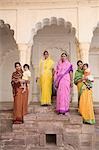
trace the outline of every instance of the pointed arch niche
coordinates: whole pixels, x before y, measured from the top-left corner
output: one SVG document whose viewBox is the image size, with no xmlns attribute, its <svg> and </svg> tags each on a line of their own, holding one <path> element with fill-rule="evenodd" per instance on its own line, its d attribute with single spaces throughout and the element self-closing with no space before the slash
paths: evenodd
<svg viewBox="0 0 99 150">
<path fill-rule="evenodd" d="M 53 17 L 51 18 L 44 18 L 42 22 L 38 22 L 34 30 L 33 43 L 31 54 L 31 65 L 32 69 L 30 70 L 33 70 L 32 75 L 33 79 L 32 88 L 32 97 L 33 101 L 38 101 L 39 99 L 40 92 L 39 91 L 38 86 L 35 81 L 36 77 L 38 73 L 38 70 L 39 62 L 41 58 L 44 51 L 44 50 L 48 50 L 49 53 L 51 58 L 55 61 L 55 64 L 60 58 L 60 56 L 62 52 L 66 51 L 70 60 L 73 64 L 74 68 L 76 68 L 76 64 L 78 57 L 78 53 L 80 52 L 77 52 L 78 46 L 78 42 L 76 36 L 75 37 L 76 30 L 72 25 L 70 22 L 66 22 L 63 18 L 59 18 Z"/>
<path fill-rule="evenodd" d="M 96 25 L 98 26 L 94 29 L 93 33 L 93 37 L 92 38 L 90 47 L 89 52 L 89 62 L 91 69 L 92 73 L 94 76 L 94 85 L 93 89 L 94 101 L 99 102 L 99 89 L 98 91 L 99 87 L 98 89 L 99 85 L 99 24 Z"/>
<path fill-rule="evenodd" d="M 11 75 L 14 69 L 14 65 L 15 61 L 19 61 L 19 54 L 16 42 L 14 38 L 14 30 L 11 29 L 10 25 L 6 23 L 2 20 L 0 20 L 0 101 L 4 102 L 5 101 L 12 101 L 12 96 L 11 79 Z"/>
</svg>

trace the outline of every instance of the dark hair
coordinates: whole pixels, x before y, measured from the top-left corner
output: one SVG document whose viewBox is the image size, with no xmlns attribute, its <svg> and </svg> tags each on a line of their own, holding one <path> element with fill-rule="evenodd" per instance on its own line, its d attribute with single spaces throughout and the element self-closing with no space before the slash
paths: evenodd
<svg viewBox="0 0 99 150">
<path fill-rule="evenodd" d="M 18 63 L 19 66 L 21 66 L 20 62 L 15 62 L 14 67 L 15 65 L 15 69 Z"/>
<path fill-rule="evenodd" d="M 49 54 L 48 51 L 45 50 L 43 53 L 44 56 L 46 52 L 48 54 Z"/>
<path fill-rule="evenodd" d="M 79 66 L 79 63 L 82 63 L 83 64 L 82 60 L 78 60 L 77 62 L 77 66 Z"/>
<path fill-rule="evenodd" d="M 27 67 L 29 69 L 30 68 L 28 64 L 24 64 L 23 68 Z"/>
<path fill-rule="evenodd" d="M 61 58 L 64 54 L 67 58 L 67 54 L 65 52 L 61 54 Z"/>
<path fill-rule="evenodd" d="M 86 64 L 83 64 L 83 66 L 87 66 L 87 69 L 89 65 L 87 64 L 89 63 L 84 63 Z"/>
</svg>

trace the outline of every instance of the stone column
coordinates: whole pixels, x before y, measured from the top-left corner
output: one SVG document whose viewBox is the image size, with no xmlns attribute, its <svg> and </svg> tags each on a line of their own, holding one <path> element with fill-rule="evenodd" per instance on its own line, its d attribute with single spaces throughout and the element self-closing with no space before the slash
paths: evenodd
<svg viewBox="0 0 99 150">
<path fill-rule="evenodd" d="M 31 49 L 32 45 L 30 44 L 18 44 L 18 48 L 20 53 L 20 61 L 22 65 L 22 66 L 26 63 L 30 65 Z"/>
<path fill-rule="evenodd" d="M 40 84 L 39 79 L 37 83 L 36 82 L 36 77 L 38 77 L 38 68 L 39 70 L 38 65 L 34 65 L 33 68 L 33 75 L 32 79 L 33 77 L 32 82 L 32 97 L 31 101 L 36 102 L 38 102 L 40 98 L 40 90 L 39 87 L 40 89 Z"/>
<path fill-rule="evenodd" d="M 81 54 L 81 58 L 84 63 L 88 63 L 89 61 L 89 48 L 90 44 L 88 43 L 82 43 L 80 44 Z"/>
</svg>

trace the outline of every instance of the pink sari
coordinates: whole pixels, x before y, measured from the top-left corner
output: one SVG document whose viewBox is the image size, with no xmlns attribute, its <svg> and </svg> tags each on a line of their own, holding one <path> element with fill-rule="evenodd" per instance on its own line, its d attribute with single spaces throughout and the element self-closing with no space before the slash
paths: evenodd
<svg viewBox="0 0 99 150">
<path fill-rule="evenodd" d="M 63 62 L 60 60 L 56 68 L 55 74 L 55 78 L 54 78 L 55 80 L 54 85 L 56 89 L 57 87 L 57 96 L 56 107 L 56 111 L 60 113 L 65 113 L 69 111 L 70 95 L 70 71 L 73 71 L 71 63 L 67 60 L 64 62 Z"/>
</svg>

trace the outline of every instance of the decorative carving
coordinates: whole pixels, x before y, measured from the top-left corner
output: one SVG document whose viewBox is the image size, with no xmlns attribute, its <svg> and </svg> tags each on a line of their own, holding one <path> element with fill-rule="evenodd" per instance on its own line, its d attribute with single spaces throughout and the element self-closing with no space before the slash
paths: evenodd
<svg viewBox="0 0 99 150">
<path fill-rule="evenodd" d="M 92 40 L 91 39 L 90 52 L 91 52 L 95 50 L 95 51 L 98 50 L 99 52 L 99 22 L 96 27 L 97 28 L 94 28 Z"/>
<path fill-rule="evenodd" d="M 0 27 L 2 28 L 4 25 L 4 21 L 2 20 L 0 20 Z"/>
<path fill-rule="evenodd" d="M 57 24 L 57 20 L 56 17 L 51 17 L 51 24 L 55 24 L 56 25 Z"/>
<path fill-rule="evenodd" d="M 72 24 L 69 22 L 67 22 L 62 18 L 51 17 L 50 19 L 48 18 L 44 18 L 42 22 L 38 22 L 35 26 L 35 29 L 33 29 L 34 33 L 33 35 L 36 36 L 34 35 L 38 34 L 39 31 L 42 31 L 43 28 L 45 28 L 49 26 L 57 25 L 57 28 L 63 26 L 63 30 L 65 30 L 65 32 L 69 33 L 73 36 L 75 36 L 76 32 L 76 30 L 73 26 L 72 28 Z"/>
<path fill-rule="evenodd" d="M 12 27 L 8 24 L 5 24 L 5 26 L 9 29 Z"/>
<path fill-rule="evenodd" d="M 43 27 L 49 25 L 50 22 L 48 18 L 44 18 L 46 19 L 43 19 Z"/>
<path fill-rule="evenodd" d="M 12 30 L 10 25 L 6 23 L 2 20 L 0 20 L 0 56 L 1 60 L 0 61 L 4 61 L 3 60 L 6 55 L 6 53 L 9 53 L 11 51 L 17 50 L 17 46 L 16 42 L 14 38 L 14 30 Z"/>
</svg>

